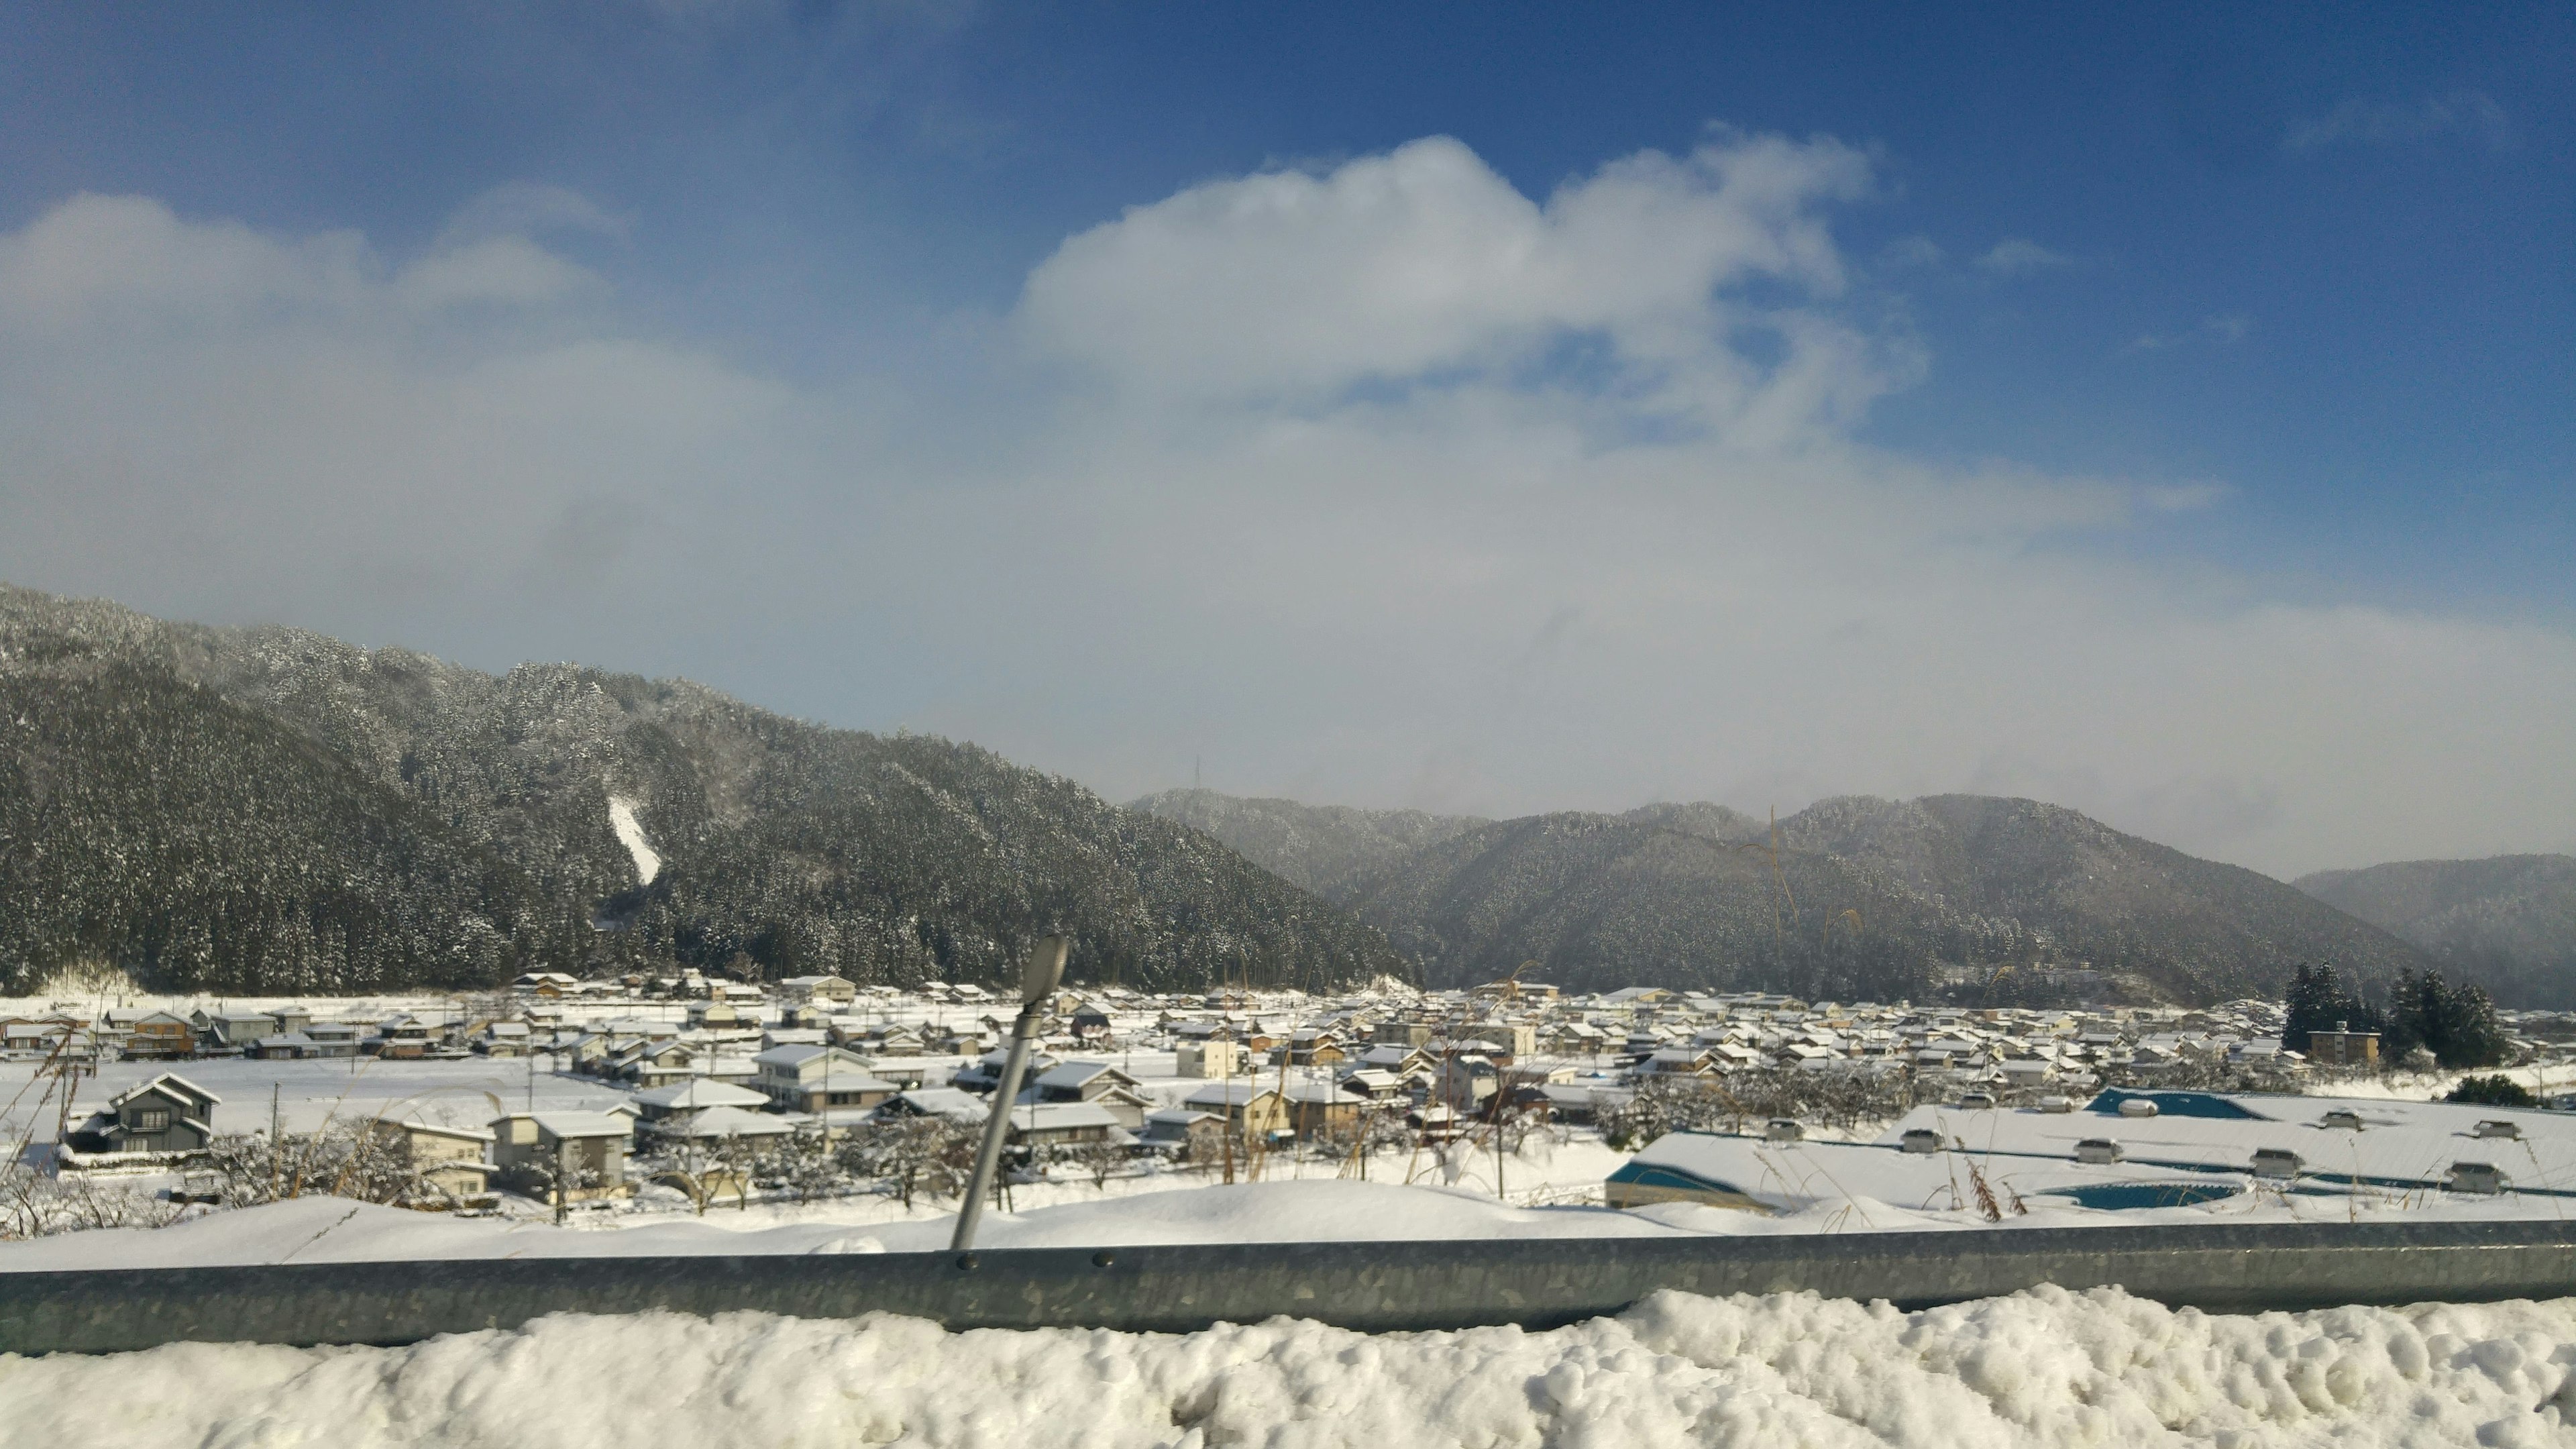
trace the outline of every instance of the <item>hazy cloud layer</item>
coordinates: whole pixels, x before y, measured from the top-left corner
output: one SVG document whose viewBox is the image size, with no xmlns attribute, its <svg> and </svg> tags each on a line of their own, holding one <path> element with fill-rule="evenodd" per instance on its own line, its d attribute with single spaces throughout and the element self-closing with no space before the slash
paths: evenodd
<svg viewBox="0 0 2576 1449">
<path fill-rule="evenodd" d="M 384 257 L 355 235 L 275 236 L 130 198 L 75 198 L 0 243 L 0 576 L 187 616 L 275 619 L 497 663 L 548 656 L 697 676 L 768 704 L 853 725 L 960 733 L 1119 795 L 1185 780 L 1196 756 L 1224 789 L 1498 812 L 1700 796 L 1790 808 L 1819 793 L 1982 789 L 2056 798 L 2183 847 L 2274 869 L 2574 844 L 2576 640 L 2550 629 L 2268 598 L 2261 581 L 2114 561 L 2086 543 L 2144 516 L 2224 518 L 2227 491 L 2196 479 L 2132 484 L 1931 466 L 1857 444 L 1853 420 L 1925 365 L 1920 344 L 1852 303 L 1832 213 L 1873 184 L 1867 154 L 1831 141 L 1723 134 L 1694 154 L 1625 157 L 1536 200 L 1439 137 L 1325 170 L 1269 172 L 1196 186 L 1065 240 L 1006 317 L 958 319 L 934 368 L 820 385 L 776 379 L 690 344 L 631 332 L 606 285 L 547 245 L 554 229 L 616 235 L 614 214 L 573 196 L 528 190 L 479 203 L 422 256 Z"/>
</svg>

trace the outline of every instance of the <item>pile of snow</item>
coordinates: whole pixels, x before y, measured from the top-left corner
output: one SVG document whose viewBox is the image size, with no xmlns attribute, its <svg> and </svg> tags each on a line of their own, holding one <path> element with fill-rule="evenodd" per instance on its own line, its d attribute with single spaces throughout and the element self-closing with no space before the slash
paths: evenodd
<svg viewBox="0 0 2576 1449">
<path fill-rule="evenodd" d="M 390 1350 L 187 1345 L 108 1357 L 0 1358 L 0 1393 L 14 1441 L 105 1448 L 178 1443 L 464 1446 L 588 1449 L 592 1446 L 1088 1445 L 1651 1446 L 1888 1446 L 1959 1449 L 2106 1444 L 2505 1446 L 2568 1443 L 2576 1302 L 2338 1310 L 2239 1318 L 2171 1310 L 2117 1293 L 2045 1290 L 1914 1314 L 1802 1295 L 1713 1299 L 1663 1293 L 1623 1315 L 1538 1334 L 1510 1328 L 1373 1336 L 1287 1319 L 1179 1336 L 1067 1330 L 946 1332 L 925 1321 L 880 1315 L 848 1322 L 737 1315 L 562 1316 Z"/>
</svg>

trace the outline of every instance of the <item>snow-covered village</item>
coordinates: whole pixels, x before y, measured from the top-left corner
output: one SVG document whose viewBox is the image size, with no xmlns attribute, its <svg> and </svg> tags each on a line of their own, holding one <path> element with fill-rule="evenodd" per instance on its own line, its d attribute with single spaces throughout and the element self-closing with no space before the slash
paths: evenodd
<svg viewBox="0 0 2576 1449">
<path fill-rule="evenodd" d="M 2383 1062 L 2379 1032 L 2313 1029 L 2285 1045 L 2283 1004 L 2244 1000 L 2211 1008 L 1965 1009 L 1632 987 L 1579 997 L 1517 977 L 1458 992 L 1380 988 L 1333 998 L 1233 989 L 1180 996 L 1072 989 L 1047 998 L 1008 1116 L 997 1200 L 1007 1212 L 1088 1203 L 1094 1224 L 1130 1195 L 1212 1185 L 1331 1181 L 1426 1185 L 1498 1208 L 1717 1205 L 1748 1216 L 1704 1231 L 1851 1230 L 2014 1218 L 2229 1204 L 2218 1211 L 2558 1211 L 2575 1178 L 2576 1056 L 2576 1013 L 2501 1011 L 2504 1072 L 2445 1072 L 2429 1048 Z M 378 999 L 11 1003 L 4 1022 L 10 1134 L 23 1145 L 5 1236 L 32 1240 L 74 1228 L 153 1226 L 315 1193 L 519 1225 L 637 1228 L 676 1216 L 755 1222 L 904 1223 L 953 1212 L 1006 1062 L 1015 1003 L 976 984 L 862 988 L 828 975 L 757 984 L 689 973 L 653 979 L 534 973 L 493 994 Z M 2170 1094 L 2250 1104 L 2231 1118 L 2282 1122 L 2272 1136 L 2205 1136 L 2203 1114 L 2144 1111 Z M 2372 1163 L 2314 1146 L 2320 1121 L 2366 1114 Z M 2387 1129 L 2459 1135 L 2458 1163 Z M 53 1261 L 33 1245 L 0 1249 L 0 1264 Z M 1344 1228 L 1404 1235 L 1401 1214 Z M 1985 1185 L 1962 1195 L 1956 1152 Z"/>
</svg>

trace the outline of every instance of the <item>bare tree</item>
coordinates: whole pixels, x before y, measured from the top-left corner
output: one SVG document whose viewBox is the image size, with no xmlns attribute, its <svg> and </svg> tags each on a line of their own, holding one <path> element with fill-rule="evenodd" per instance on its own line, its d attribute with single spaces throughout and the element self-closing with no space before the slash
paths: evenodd
<svg viewBox="0 0 2576 1449">
<path fill-rule="evenodd" d="M 22 1160 L 0 1168 L 0 1239 L 23 1239 L 96 1228 L 156 1228 L 177 1221 L 186 1205 L 161 1199 L 128 1184 L 96 1183 L 77 1176 L 68 1179 L 51 1175 Z"/>
<path fill-rule="evenodd" d="M 1096 1191 L 1105 1191 L 1105 1180 L 1123 1167 L 1132 1159 L 1132 1153 L 1122 1144 L 1106 1140 L 1075 1144 L 1064 1155 L 1071 1165 L 1091 1178 Z"/>
<path fill-rule="evenodd" d="M 950 1198 L 963 1193 L 970 1177 L 977 1140 L 977 1126 L 940 1117 L 892 1117 L 871 1121 L 842 1135 L 837 1147 L 840 1162 L 852 1176 L 884 1182 L 909 1211 L 917 1197 Z"/>
<path fill-rule="evenodd" d="M 691 1135 L 685 1119 L 669 1119 L 648 1127 L 642 1141 L 641 1167 L 652 1181 L 669 1182 L 688 1195 L 696 1215 L 703 1216 L 711 1202 L 727 1185 L 736 1185 L 733 1169 L 719 1143 Z"/>
</svg>

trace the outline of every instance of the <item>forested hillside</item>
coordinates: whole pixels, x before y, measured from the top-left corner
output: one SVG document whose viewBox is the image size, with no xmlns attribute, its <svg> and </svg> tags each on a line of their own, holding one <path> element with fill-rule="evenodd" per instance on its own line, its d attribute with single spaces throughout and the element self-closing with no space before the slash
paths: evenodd
<svg viewBox="0 0 2576 1449">
<path fill-rule="evenodd" d="M 2485 986 L 2501 1005 L 2563 1007 L 2576 1003 L 2576 856 L 2544 854 L 2502 856 L 2485 859 L 2396 862 L 2357 870 L 2323 872 L 2300 878 L 2296 886 L 2322 901 L 2407 939 L 2440 961 L 2452 976 Z"/>
<path fill-rule="evenodd" d="M 1373 871 L 1345 866 L 1325 890 L 1382 929 L 1440 985 L 1488 980 L 1532 960 L 1531 976 L 1586 989 L 1630 984 L 1779 989 L 1839 997 L 1920 995 L 1946 979 L 1982 979 L 2006 965 L 2088 966 L 2113 978 L 2112 990 L 2192 1002 L 2279 991 L 2300 962 L 2337 962 L 2351 979 L 2376 983 L 2431 964 L 2417 948 L 2260 873 L 2191 857 L 2040 801 L 1944 795 L 1903 802 L 1855 797 L 1826 800 L 1779 822 L 1775 856 L 1769 823 L 1716 804 L 1659 804 L 1617 815 L 1564 813 L 1461 826 L 1408 853 L 1373 838 Z M 1314 841 L 1331 838 L 1277 801 L 1218 803 L 1199 794 L 1186 808 L 1266 865 L 1283 838 L 1301 852 L 1283 865 L 1330 857 Z M 1168 794 L 1139 802 L 1140 809 L 1175 809 Z"/>
<path fill-rule="evenodd" d="M 1077 977 L 1191 988 L 1224 975 L 1315 987 L 1404 969 L 1382 936 L 1195 830 L 1114 807 L 1081 787 L 945 739 L 832 730 L 773 715 L 702 687 L 565 665 L 526 665 L 497 677 L 399 649 L 365 650 L 301 631 L 167 625 L 121 607 L 0 587 L 0 692 L 11 728 L 0 746 L 0 989 L 24 986 L 73 961 L 103 962 L 159 984 L 241 991 L 486 983 L 521 969 L 693 965 L 771 976 L 830 970 L 864 981 L 1005 980 L 1029 937 L 1059 926 L 1075 936 Z M 652 876 L 611 825 L 611 799 L 626 802 L 655 861 Z"/>
<path fill-rule="evenodd" d="M 1205 789 L 1174 789 L 1134 800 L 1127 808 L 1182 823 L 1210 835 L 1286 879 L 1331 900 L 1344 901 L 1375 876 L 1406 861 L 1425 848 L 1492 822 L 1478 817 L 1436 815 L 1416 810 L 1370 810 L 1338 806 L 1312 806 L 1285 799 L 1236 797 Z"/>
</svg>

